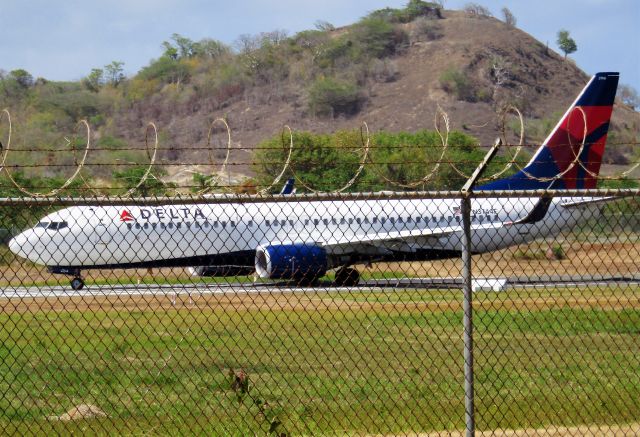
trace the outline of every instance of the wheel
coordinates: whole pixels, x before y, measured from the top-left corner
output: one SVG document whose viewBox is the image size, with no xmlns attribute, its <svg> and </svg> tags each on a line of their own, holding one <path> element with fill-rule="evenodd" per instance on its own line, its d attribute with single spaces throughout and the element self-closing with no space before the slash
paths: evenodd
<svg viewBox="0 0 640 437">
<path fill-rule="evenodd" d="M 340 286 L 354 286 L 358 285 L 360 277 L 359 272 L 355 269 L 347 267 L 342 267 L 336 272 L 335 279 L 335 285 Z"/>
<path fill-rule="evenodd" d="M 78 291 L 82 289 L 84 286 L 85 285 L 83 280 L 81 278 L 77 277 L 71 280 L 71 286 L 74 291 Z"/>
</svg>

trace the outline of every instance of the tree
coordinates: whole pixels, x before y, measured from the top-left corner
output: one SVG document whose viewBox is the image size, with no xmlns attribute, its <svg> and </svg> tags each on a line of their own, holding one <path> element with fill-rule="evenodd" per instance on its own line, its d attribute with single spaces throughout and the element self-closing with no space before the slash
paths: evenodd
<svg viewBox="0 0 640 437">
<path fill-rule="evenodd" d="M 317 20 L 314 24 L 314 26 L 317 30 L 325 32 L 330 32 L 335 30 L 335 26 L 329 22 L 327 21 L 321 20 Z"/>
<path fill-rule="evenodd" d="M 503 15 L 504 21 L 509 27 L 515 27 L 517 22 L 516 18 L 513 14 L 507 7 L 503 7 L 501 11 Z"/>
<path fill-rule="evenodd" d="M 32 86 L 34 82 L 33 76 L 24 69 L 11 70 L 10 75 L 18 84 L 24 88 L 28 88 Z"/>
<path fill-rule="evenodd" d="M 624 84 L 619 87 L 619 96 L 623 103 L 629 106 L 635 110 L 636 109 L 640 108 L 640 97 L 636 89 L 629 85 Z"/>
<path fill-rule="evenodd" d="M 98 92 L 100 88 L 104 83 L 104 70 L 96 68 L 94 68 L 88 76 L 82 80 L 83 85 L 89 90 L 94 92 Z"/>
<path fill-rule="evenodd" d="M 199 47 L 198 43 L 195 42 L 188 38 L 174 32 L 171 39 L 175 42 L 177 50 L 178 50 L 179 58 L 190 58 L 196 55 Z M 167 42 L 163 43 L 167 45 Z"/>
<path fill-rule="evenodd" d="M 485 18 L 493 16 L 489 9 L 477 3 L 472 2 L 465 5 L 464 10 L 468 15 L 475 16 Z"/>
<path fill-rule="evenodd" d="M 229 47 L 223 43 L 219 41 L 211 39 L 203 39 L 198 42 L 197 51 L 197 55 L 205 58 L 214 59 L 227 55 L 230 53 Z"/>
<path fill-rule="evenodd" d="M 162 45 L 165 49 L 165 51 L 162 56 L 172 60 L 177 60 L 179 55 L 178 53 L 178 49 L 171 44 L 170 42 L 166 41 L 164 41 Z"/>
<path fill-rule="evenodd" d="M 577 51 L 577 45 L 574 39 L 570 37 L 569 31 L 563 29 L 558 32 L 557 37 L 558 35 L 557 43 L 560 48 L 564 53 L 566 59 L 567 55 Z"/>
<path fill-rule="evenodd" d="M 115 87 L 116 87 L 123 81 L 125 77 L 123 72 L 123 68 L 124 62 L 118 61 L 113 61 L 113 62 L 105 66 L 104 69 L 106 73 L 106 79 L 108 83 Z"/>
</svg>

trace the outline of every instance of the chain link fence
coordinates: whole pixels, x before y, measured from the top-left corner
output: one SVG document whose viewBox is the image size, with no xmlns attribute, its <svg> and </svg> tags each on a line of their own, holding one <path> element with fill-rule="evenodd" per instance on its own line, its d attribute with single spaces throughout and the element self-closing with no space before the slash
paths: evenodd
<svg viewBox="0 0 640 437">
<path fill-rule="evenodd" d="M 632 435 L 640 433 L 640 220 L 637 189 L 573 193 L 477 193 L 470 199 L 466 234 L 462 193 L 407 193 L 209 197 L 166 199 L 5 199 L 0 202 L 1 254 L 0 428 L 4 434 L 36 434 L 383 435 L 483 435 L 555 435 Z M 470 238 L 471 276 L 465 276 L 462 260 L 465 235 Z M 474 330 L 463 329 L 466 307 L 468 319 Z"/>
</svg>

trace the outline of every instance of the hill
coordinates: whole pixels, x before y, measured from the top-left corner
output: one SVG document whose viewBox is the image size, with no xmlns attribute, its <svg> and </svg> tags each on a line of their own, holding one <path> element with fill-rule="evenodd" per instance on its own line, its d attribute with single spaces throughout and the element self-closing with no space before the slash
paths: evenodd
<svg viewBox="0 0 640 437">
<path fill-rule="evenodd" d="M 103 70 L 95 70 L 79 83 L 55 83 L 40 79 L 30 81 L 6 74 L 2 81 L 3 106 L 10 106 L 21 127 L 19 142 L 44 150 L 65 132 L 71 131 L 77 118 L 88 117 L 93 126 L 98 146 L 109 150 L 92 155 L 93 171 L 104 174 L 107 167 L 96 164 L 109 160 L 145 162 L 144 153 L 125 150 L 131 145 L 141 148 L 146 122 L 155 121 L 161 130 L 161 148 L 159 159 L 166 163 L 190 163 L 195 171 L 213 172 L 205 153 L 192 147 L 205 147 L 210 122 L 224 116 L 233 132 L 234 148 L 230 158 L 237 178 L 253 175 L 253 149 L 261 142 L 279 133 L 285 123 L 297 131 L 325 133 L 358 128 L 365 120 L 372 131 L 414 131 L 433 128 L 437 107 L 441 107 L 449 116 L 452 128 L 476 137 L 479 143 L 488 147 L 500 133 L 500 109 L 513 104 L 526 116 L 526 142 L 539 143 L 589 79 L 578 67 L 526 33 L 492 17 L 440 9 L 436 4 L 413 0 L 405 8 L 374 11 L 352 26 L 337 29 L 325 22 L 315 29 L 289 36 L 279 31 L 239 38 L 236 51 L 212 39 L 195 42 L 179 35 L 164 43 L 165 52 L 132 78 L 123 78 L 116 62 Z M 637 142 L 640 129 L 640 114 L 616 102 L 609 143 Z M 623 165 L 637 158 L 631 145 L 609 146 L 604 161 Z M 51 153 L 16 155 L 13 159 L 26 161 L 53 160 Z M 185 168 L 167 167 L 171 177 Z M 213 156 L 220 163 L 225 155 L 220 149 Z M 509 116 L 507 125 L 513 129 L 516 120 Z"/>
</svg>

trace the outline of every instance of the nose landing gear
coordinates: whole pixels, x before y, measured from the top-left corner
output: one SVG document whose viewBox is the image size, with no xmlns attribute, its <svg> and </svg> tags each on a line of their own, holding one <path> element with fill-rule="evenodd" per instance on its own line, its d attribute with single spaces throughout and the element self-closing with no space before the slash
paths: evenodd
<svg viewBox="0 0 640 437">
<path fill-rule="evenodd" d="M 78 291 L 82 289 L 83 289 L 84 285 L 85 285 L 84 281 L 81 277 L 77 276 L 78 277 L 74 277 L 71 281 L 71 286 L 74 291 Z"/>
<path fill-rule="evenodd" d="M 55 274 L 62 274 L 74 277 L 71 281 L 71 288 L 75 291 L 82 290 L 85 284 L 81 276 L 81 271 L 77 268 L 67 267 L 53 266 L 48 267 L 48 271 Z"/>
</svg>

